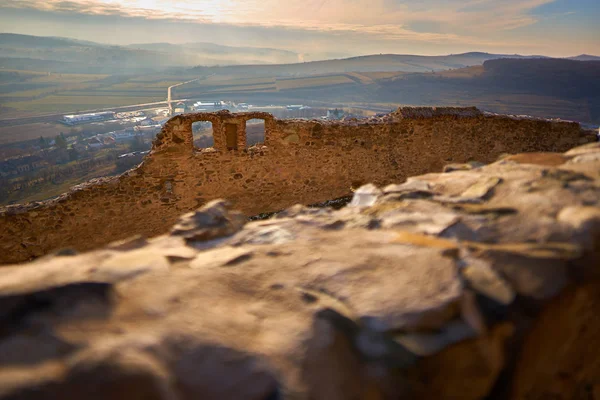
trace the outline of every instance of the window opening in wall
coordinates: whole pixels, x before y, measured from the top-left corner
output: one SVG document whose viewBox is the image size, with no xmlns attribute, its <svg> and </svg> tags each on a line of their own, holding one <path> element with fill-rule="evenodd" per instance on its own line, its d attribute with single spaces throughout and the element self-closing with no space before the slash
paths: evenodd
<svg viewBox="0 0 600 400">
<path fill-rule="evenodd" d="M 246 134 L 247 146 L 250 147 L 260 143 L 260 144 L 264 144 L 265 140 L 265 119 L 249 119 L 246 124 Z"/>
<path fill-rule="evenodd" d="M 226 123 L 225 125 L 226 141 L 227 149 L 230 150 L 237 150 L 238 146 L 237 144 L 238 142 L 238 124 Z"/>
<path fill-rule="evenodd" d="M 207 121 L 203 121 L 199 122 L 192 123 L 193 142 L 196 149 L 210 148 L 214 146 L 213 127 L 211 122 Z"/>
</svg>

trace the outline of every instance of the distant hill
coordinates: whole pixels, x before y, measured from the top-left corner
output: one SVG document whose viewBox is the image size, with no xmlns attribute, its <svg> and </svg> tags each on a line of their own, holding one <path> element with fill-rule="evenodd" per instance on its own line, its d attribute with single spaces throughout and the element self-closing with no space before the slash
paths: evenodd
<svg viewBox="0 0 600 400">
<path fill-rule="evenodd" d="M 0 68 L 12 68 L 30 65 L 29 69 L 36 70 L 69 73 L 137 73 L 141 71 L 154 71 L 172 67 L 189 67 L 200 65 L 265 64 L 299 62 L 299 54 L 284 50 L 260 48 L 223 46 L 210 43 L 193 43 L 178 45 L 163 43 L 154 43 L 125 46 L 116 46 L 56 37 L 43 37 L 14 34 L 0 33 Z"/>
<path fill-rule="evenodd" d="M 0 67 L 8 69 L 12 68 L 67 73 L 130 73 L 134 71 L 149 71 L 168 67 L 173 63 L 162 55 L 152 51 L 130 49 L 118 46 L 113 46 L 62 38 L 7 34 L 0 34 Z"/>
<path fill-rule="evenodd" d="M 60 48 L 72 46 L 80 46 L 83 42 L 71 39 L 56 37 L 44 37 L 6 33 L 0 33 L 0 44 L 4 49 L 9 48 Z M 87 45 L 96 45 L 95 43 L 87 42 Z"/>
<path fill-rule="evenodd" d="M 578 56 L 572 57 L 567 58 L 571 60 L 582 61 L 600 61 L 600 57 L 591 55 L 583 54 Z"/>
<path fill-rule="evenodd" d="M 487 61 L 483 65 L 485 73 L 475 79 L 473 84 L 483 84 L 487 87 L 493 87 L 495 90 L 514 93 L 531 93 L 569 98 L 577 98 L 593 96 L 600 96 L 600 60 L 579 62 L 573 60 L 555 59 L 538 59 L 528 60 L 500 59 Z"/>
<path fill-rule="evenodd" d="M 568 119 L 591 124 L 600 124 L 600 61 L 581 61 L 540 57 L 502 58 L 484 60 L 482 64 L 458 69 L 431 71 L 432 63 L 473 63 L 495 56 L 481 53 L 469 53 L 442 57 L 425 57 L 382 55 L 331 61 L 277 66 L 237 66 L 217 68 L 195 68 L 195 72 L 204 71 L 209 79 L 177 89 L 177 95 L 186 98 L 229 99 L 233 101 L 294 104 L 321 104 L 327 106 L 357 105 L 361 107 L 391 110 L 399 105 L 452 106 L 477 106 L 484 110 L 501 113 L 530 115 L 539 117 Z M 384 68 L 404 70 L 408 59 L 412 60 L 414 69 L 428 69 L 429 72 L 381 72 Z M 335 72 L 328 74 L 307 74 L 311 71 L 334 71 L 339 69 L 356 72 Z M 248 77 L 271 73 L 270 77 Z M 378 72 L 367 72 L 371 67 Z M 231 80 L 234 75 L 239 80 Z M 285 75 L 298 74 L 292 77 Z"/>
<path fill-rule="evenodd" d="M 176 57 L 182 65 L 191 66 L 200 64 L 205 65 L 265 64 L 284 63 L 291 63 L 298 62 L 299 58 L 299 54 L 291 51 L 267 48 L 241 47 L 227 46 L 210 43 L 199 42 L 199 43 L 176 44 L 164 43 L 157 43 L 137 44 L 126 46 L 128 48 L 138 50 L 143 50 L 166 54 Z"/>
<path fill-rule="evenodd" d="M 319 61 L 280 65 L 250 65 L 215 67 L 200 66 L 195 68 L 196 72 L 207 74 L 226 75 L 230 74 L 260 77 L 265 76 L 275 76 L 279 77 L 292 76 L 300 76 L 346 72 L 394 72 L 398 71 L 409 72 L 433 72 L 482 65 L 485 61 L 502 58 L 537 58 L 541 56 L 529 56 L 494 54 L 474 52 L 463 54 L 436 56 L 402 55 L 391 54 L 371 55 L 332 60 Z"/>
<path fill-rule="evenodd" d="M 448 104 L 475 105 L 494 112 L 527 114 L 544 117 L 560 117 L 585 122 L 600 123 L 600 61 L 580 61 L 564 59 L 497 59 L 485 61 L 481 67 L 452 71 L 448 73 L 424 74 L 408 74 L 378 80 L 379 88 L 372 100 L 413 104 Z"/>
<path fill-rule="evenodd" d="M 146 43 L 123 46 L 117 46 L 57 37 L 42 37 L 16 34 L 0 33 L 0 68 L 29 69 L 46 72 L 124 74 L 163 70 L 172 67 L 197 67 L 197 72 L 221 75 L 242 73 L 251 76 L 301 76 L 342 72 L 423 72 L 440 71 L 478 65 L 488 60 L 503 58 L 529 58 L 518 55 L 490 54 L 479 52 L 438 56 L 425 56 L 386 54 L 334 59 L 323 61 L 309 61 L 344 55 L 325 53 L 300 54 L 279 49 L 227 46 L 204 42 L 180 44 L 160 43 Z"/>
</svg>

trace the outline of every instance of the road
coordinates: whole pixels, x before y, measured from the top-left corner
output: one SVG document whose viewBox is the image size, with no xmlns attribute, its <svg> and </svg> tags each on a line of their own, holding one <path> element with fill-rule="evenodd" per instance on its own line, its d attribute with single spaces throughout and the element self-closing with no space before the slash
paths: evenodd
<svg viewBox="0 0 600 400">
<path fill-rule="evenodd" d="M 201 78 L 197 78 L 195 79 L 181 83 L 170 86 L 167 91 L 167 102 L 169 109 L 171 115 L 173 110 L 172 105 L 172 88 L 184 85 L 193 82 L 197 81 Z M 177 101 L 181 101 L 183 100 L 179 100 Z"/>
</svg>

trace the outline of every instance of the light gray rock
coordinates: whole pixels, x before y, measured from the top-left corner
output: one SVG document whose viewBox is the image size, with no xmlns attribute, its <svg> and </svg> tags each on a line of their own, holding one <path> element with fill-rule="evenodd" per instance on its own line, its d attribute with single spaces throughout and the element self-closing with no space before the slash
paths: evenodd
<svg viewBox="0 0 600 400">
<path fill-rule="evenodd" d="M 560 398 L 574 398 L 600 376 L 595 347 L 600 276 L 597 272 L 600 258 L 600 196 L 595 196 L 600 180 L 599 146 L 577 148 L 567 154 L 523 154 L 486 166 L 447 173 L 429 174 L 381 190 L 370 184 L 357 189 L 351 206 L 340 210 L 293 207 L 268 220 L 251 222 L 219 200 L 181 218 L 170 234 L 150 239 L 135 237 L 86 254 L 58 253 L 24 264 L 0 268 L 0 399 L 128 399 L 184 400 L 199 399 L 420 399 L 549 398 L 548 381 Z M 498 387 L 518 391 L 519 395 L 496 393 Z"/>
<path fill-rule="evenodd" d="M 369 184 L 361 187 L 355 191 L 350 206 L 357 207 L 368 207 L 374 205 L 380 196 L 384 193 L 378 188 L 375 185 Z"/>
</svg>

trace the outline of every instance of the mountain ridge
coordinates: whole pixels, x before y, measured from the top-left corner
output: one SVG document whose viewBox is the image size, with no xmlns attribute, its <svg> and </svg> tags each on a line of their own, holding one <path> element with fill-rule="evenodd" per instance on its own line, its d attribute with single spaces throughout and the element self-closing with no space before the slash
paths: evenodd
<svg viewBox="0 0 600 400">
<path fill-rule="evenodd" d="M 382 72 L 391 71 L 425 72 L 429 69 L 435 71 L 479 65 L 488 60 L 502 58 L 552 58 L 541 55 L 499 54 L 475 51 L 457 54 L 435 55 L 399 54 L 395 53 L 348 56 L 341 54 L 325 53 L 303 54 L 290 50 L 265 47 L 232 46 L 206 42 L 192 42 L 177 44 L 161 42 L 138 43 L 127 45 L 115 45 L 55 36 L 39 36 L 10 33 L 0 33 L 0 46 L 3 58 L 13 58 L 58 61 L 62 63 L 83 63 L 88 67 L 100 64 L 109 68 L 129 70 L 139 67 L 146 69 L 158 69 L 172 67 L 218 67 L 266 65 L 280 68 L 284 66 L 294 69 L 294 65 L 322 66 L 326 63 L 349 64 L 336 71 L 326 68 L 318 73 L 347 72 L 358 66 L 351 63 L 362 63 L 366 61 L 372 63 L 356 70 L 356 72 L 365 72 L 376 71 L 379 63 Z M 576 56 L 563 58 L 583 61 L 600 60 L 597 56 L 583 54 Z M 72 65 L 74 69 L 84 67 L 81 65 Z M 55 49 L 54 54 L 47 49 Z M 172 57 L 165 57 L 166 53 Z M 423 64 L 424 59 L 429 62 Z"/>
</svg>

